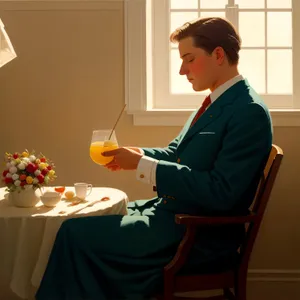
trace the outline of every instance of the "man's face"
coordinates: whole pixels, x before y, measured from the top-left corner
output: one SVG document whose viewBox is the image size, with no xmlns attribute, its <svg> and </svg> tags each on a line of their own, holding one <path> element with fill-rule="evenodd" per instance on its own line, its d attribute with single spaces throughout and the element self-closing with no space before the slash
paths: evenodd
<svg viewBox="0 0 300 300">
<path fill-rule="evenodd" d="M 191 82 L 194 90 L 197 91 L 202 91 L 211 88 L 215 80 L 216 73 L 218 64 L 213 53 L 210 55 L 204 50 L 200 48 L 194 47 L 193 42 L 193 38 L 189 37 L 182 39 L 179 43 L 179 50 L 180 56 L 182 60 L 182 64 L 180 70 L 180 75 L 186 75 L 187 79 Z"/>
</svg>

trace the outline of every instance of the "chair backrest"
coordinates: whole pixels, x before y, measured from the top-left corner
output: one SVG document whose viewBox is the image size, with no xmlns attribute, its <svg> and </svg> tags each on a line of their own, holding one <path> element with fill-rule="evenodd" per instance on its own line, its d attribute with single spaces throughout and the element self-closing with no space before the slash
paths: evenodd
<svg viewBox="0 0 300 300">
<path fill-rule="evenodd" d="M 247 269 L 249 260 L 254 244 L 268 201 L 279 169 L 283 156 L 283 152 L 281 148 L 273 144 L 267 161 L 262 175 L 259 183 L 252 207 L 252 211 L 257 217 L 256 221 L 248 226 L 246 232 L 246 237 L 245 241 L 241 247 L 240 251 L 241 255 L 241 262 L 240 267 L 246 271 Z"/>
</svg>

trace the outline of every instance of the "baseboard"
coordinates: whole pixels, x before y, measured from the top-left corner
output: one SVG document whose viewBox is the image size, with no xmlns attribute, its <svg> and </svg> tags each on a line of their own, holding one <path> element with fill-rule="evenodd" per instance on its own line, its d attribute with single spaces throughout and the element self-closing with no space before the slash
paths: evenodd
<svg viewBox="0 0 300 300">
<path fill-rule="evenodd" d="M 300 282 L 300 270 L 298 269 L 249 269 L 248 274 L 248 281 L 270 282 Z"/>
<path fill-rule="evenodd" d="M 288 269 L 249 269 L 248 275 L 247 292 L 247 300 L 300 300 L 300 270 L 294 269 L 286 270 Z M 222 290 L 216 290 L 214 291 L 206 291 L 185 293 L 175 294 L 179 296 L 191 297 L 191 300 L 196 297 L 209 297 L 222 294 Z"/>
</svg>

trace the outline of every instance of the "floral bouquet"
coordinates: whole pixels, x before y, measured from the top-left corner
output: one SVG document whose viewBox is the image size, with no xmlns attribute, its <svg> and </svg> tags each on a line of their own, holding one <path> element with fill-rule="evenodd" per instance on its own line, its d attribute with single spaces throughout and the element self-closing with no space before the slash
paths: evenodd
<svg viewBox="0 0 300 300">
<path fill-rule="evenodd" d="M 5 161 L 6 167 L 2 174 L 3 176 L 3 181 L 7 188 L 6 190 L 9 192 L 18 191 L 32 187 L 34 190 L 43 186 L 47 185 L 56 178 L 54 168 L 54 164 L 41 153 L 36 155 L 34 151 L 30 152 L 26 149 L 24 152 L 20 153 L 17 152 L 13 154 L 9 153 L 5 153 Z"/>
</svg>

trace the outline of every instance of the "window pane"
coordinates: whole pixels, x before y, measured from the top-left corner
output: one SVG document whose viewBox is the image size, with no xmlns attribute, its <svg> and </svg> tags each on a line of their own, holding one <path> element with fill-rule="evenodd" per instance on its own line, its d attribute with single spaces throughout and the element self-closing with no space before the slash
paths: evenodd
<svg viewBox="0 0 300 300">
<path fill-rule="evenodd" d="M 242 46 L 247 47 L 261 47 L 265 46 L 265 16 L 264 12 L 240 12 L 239 15 L 239 32 L 241 36 L 242 40 Z M 255 20 L 255 33 L 253 30 L 253 20 Z"/>
<path fill-rule="evenodd" d="M 198 0 L 171 0 L 171 6 L 170 4 L 171 9 L 198 9 Z"/>
<path fill-rule="evenodd" d="M 216 12 L 215 10 L 215 12 L 201 11 L 200 13 L 200 17 L 221 17 L 225 18 L 225 11 L 220 11 Z"/>
<path fill-rule="evenodd" d="M 226 5 L 227 3 L 228 5 L 228 0 L 201 0 L 200 3 L 200 8 L 203 9 L 213 8 L 214 9 L 224 9 Z M 180 0 L 184 2 L 186 0 Z"/>
<path fill-rule="evenodd" d="M 181 60 L 179 56 L 179 53 L 177 49 L 174 50 L 171 50 L 170 61 L 170 91 L 173 95 L 174 94 L 195 93 L 193 89 L 192 90 L 192 85 L 186 78 L 186 76 L 183 76 L 179 74 L 180 69 L 181 65 Z"/>
<path fill-rule="evenodd" d="M 249 80 L 250 85 L 255 89 L 257 93 L 266 93 L 265 78 L 265 50 L 250 50 L 242 49 L 240 52 L 239 70 L 242 75 Z"/>
<path fill-rule="evenodd" d="M 238 4 L 239 8 L 265 8 L 265 0 L 235 0 L 235 4 Z M 284 1 L 286 0 L 282 0 L 280 1 Z"/>
<path fill-rule="evenodd" d="M 292 8 L 292 0 L 267 0 L 267 4 L 268 8 Z"/>
<path fill-rule="evenodd" d="M 268 93 L 275 94 L 292 94 L 292 89 L 293 84 L 292 79 L 292 50 L 268 50 Z"/>
<path fill-rule="evenodd" d="M 268 16 L 267 17 L 268 21 L 267 42 L 269 47 L 291 47 L 292 45 L 292 17 L 290 12 L 268 12 Z"/>
<path fill-rule="evenodd" d="M 177 28 L 181 26 L 186 22 L 191 21 L 199 17 L 197 12 L 173 12 L 171 13 L 170 24 L 170 33 L 171 33 Z"/>
</svg>

